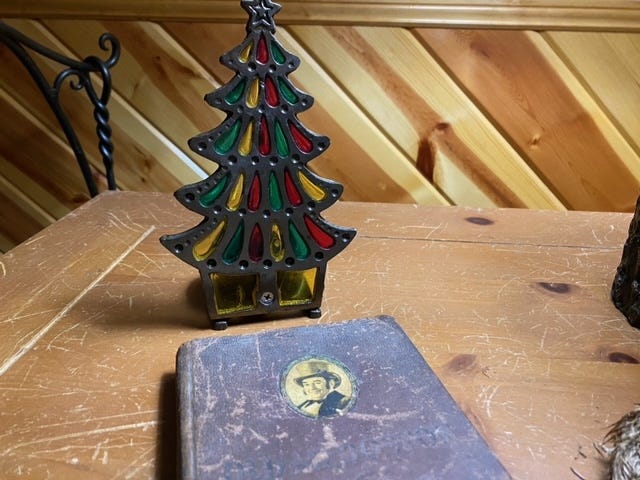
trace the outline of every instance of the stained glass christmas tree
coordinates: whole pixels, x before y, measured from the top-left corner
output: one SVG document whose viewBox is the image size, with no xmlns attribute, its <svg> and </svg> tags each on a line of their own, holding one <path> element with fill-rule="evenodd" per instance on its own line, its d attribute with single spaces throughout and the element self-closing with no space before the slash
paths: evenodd
<svg viewBox="0 0 640 480">
<path fill-rule="evenodd" d="M 270 0 L 242 0 L 241 5 L 249 14 L 246 37 L 241 44 L 221 57 L 221 63 L 234 71 L 235 75 L 229 82 L 204 98 L 210 105 L 225 112 L 228 117 L 217 127 L 189 140 L 190 148 L 220 166 L 211 176 L 200 182 L 180 188 L 174 195 L 181 204 L 205 218 L 199 225 L 180 234 L 162 236 L 161 243 L 181 259 L 197 268 L 202 279 L 209 316 L 214 322 L 214 328 L 226 328 L 228 318 L 293 310 L 304 311 L 311 317 L 319 317 L 327 262 L 344 249 L 355 236 L 355 230 L 331 225 L 319 213 L 334 204 L 342 194 L 342 184 L 318 177 L 306 165 L 326 150 L 330 143 L 328 138 L 308 130 L 296 116 L 312 107 L 314 98 L 296 88 L 288 77 L 300 64 L 299 59 L 285 49 L 275 36 L 276 28 L 273 17 L 282 7 Z"/>
</svg>

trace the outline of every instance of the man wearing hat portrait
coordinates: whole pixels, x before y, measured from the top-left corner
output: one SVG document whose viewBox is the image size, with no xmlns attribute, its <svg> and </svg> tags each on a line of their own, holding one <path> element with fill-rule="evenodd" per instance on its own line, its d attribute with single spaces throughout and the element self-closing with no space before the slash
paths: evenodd
<svg viewBox="0 0 640 480">
<path fill-rule="evenodd" d="M 349 398 L 343 394 L 336 390 L 342 383 L 340 376 L 335 373 L 330 371 L 327 363 L 319 361 L 308 361 L 297 366 L 297 375 L 294 380 L 296 384 L 301 387 L 307 400 L 296 406 L 303 413 L 311 417 L 324 417 L 337 415 L 342 413 L 341 411 L 349 402 Z"/>
</svg>

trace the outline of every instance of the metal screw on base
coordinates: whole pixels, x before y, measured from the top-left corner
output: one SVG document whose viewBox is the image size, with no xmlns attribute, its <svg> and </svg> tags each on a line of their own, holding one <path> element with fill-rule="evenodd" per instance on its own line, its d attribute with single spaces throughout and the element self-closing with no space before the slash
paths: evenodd
<svg viewBox="0 0 640 480">
<path fill-rule="evenodd" d="M 260 299 L 260 303 L 266 306 L 266 305 L 270 305 L 274 302 L 275 298 L 274 294 L 270 292 L 264 292 L 261 297 Z"/>
</svg>

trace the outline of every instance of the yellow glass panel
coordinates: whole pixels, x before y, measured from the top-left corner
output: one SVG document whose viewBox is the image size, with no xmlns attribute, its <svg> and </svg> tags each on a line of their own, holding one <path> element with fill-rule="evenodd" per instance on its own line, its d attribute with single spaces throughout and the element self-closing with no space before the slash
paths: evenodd
<svg viewBox="0 0 640 480">
<path fill-rule="evenodd" d="M 278 285 L 280 304 L 282 306 L 304 305 L 310 303 L 314 300 L 317 272 L 316 268 L 300 271 L 286 271 L 278 273 Z"/>
<path fill-rule="evenodd" d="M 251 85 L 247 97 L 247 105 L 251 108 L 255 108 L 258 104 L 259 100 L 260 84 L 259 80 L 256 78 Z"/>
<path fill-rule="evenodd" d="M 259 283 L 258 275 L 224 275 L 215 273 L 210 276 L 213 282 L 214 294 L 214 298 L 216 310 L 219 315 L 226 315 L 240 312 L 254 310 L 257 306 L 257 295 Z"/>
<path fill-rule="evenodd" d="M 252 50 L 252 43 L 249 43 L 241 53 L 239 58 L 241 62 L 246 63 L 247 63 L 250 57 Z"/>
<path fill-rule="evenodd" d="M 302 185 L 305 191 L 313 200 L 318 201 L 323 200 L 326 196 L 326 192 L 316 185 L 301 171 L 299 171 L 299 178 Z"/>
<path fill-rule="evenodd" d="M 285 251 L 282 236 L 280 229 L 278 225 L 274 223 L 272 226 L 271 236 L 270 243 L 270 252 L 273 259 L 277 262 L 279 262 L 283 260 L 285 256 Z"/>
<path fill-rule="evenodd" d="M 244 184 L 244 174 L 240 174 L 237 181 L 232 190 L 227 203 L 227 207 L 232 211 L 237 211 L 242 201 Z"/>
<path fill-rule="evenodd" d="M 225 230 L 227 221 L 225 220 L 218 225 L 213 231 L 193 247 L 193 255 L 196 260 L 201 261 L 206 259 L 212 255 L 215 250 L 224 231 Z"/>
<path fill-rule="evenodd" d="M 250 122 L 244 135 L 240 142 L 239 147 L 239 153 L 244 156 L 248 156 L 251 153 L 253 145 L 253 137 L 254 123 Z"/>
</svg>

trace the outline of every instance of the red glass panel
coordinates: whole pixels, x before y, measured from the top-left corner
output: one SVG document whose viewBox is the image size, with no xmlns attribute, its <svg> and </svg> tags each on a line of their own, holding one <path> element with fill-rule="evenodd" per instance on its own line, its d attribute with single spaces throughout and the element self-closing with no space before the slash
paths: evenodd
<svg viewBox="0 0 640 480">
<path fill-rule="evenodd" d="M 312 237 L 321 248 L 325 249 L 329 249 L 335 245 L 335 239 L 330 235 L 323 230 L 307 215 L 305 215 L 304 220 L 307 228 Z"/>
<path fill-rule="evenodd" d="M 269 59 L 269 55 L 268 51 L 267 44 L 263 35 L 261 35 L 258 43 L 258 47 L 256 55 L 256 59 L 259 63 L 266 64 Z"/>
<path fill-rule="evenodd" d="M 256 211 L 260 208 L 262 188 L 261 183 L 260 177 L 258 172 L 256 172 L 249 190 L 248 207 L 250 211 Z"/>
<path fill-rule="evenodd" d="M 292 178 L 288 170 L 285 170 L 285 187 L 288 199 L 293 206 L 297 206 L 302 205 L 303 199 Z"/>
<path fill-rule="evenodd" d="M 308 153 L 312 151 L 313 146 L 312 142 L 308 139 L 294 123 L 289 122 L 289 127 L 295 142 L 300 150 L 304 153 Z"/>
<path fill-rule="evenodd" d="M 265 116 L 262 116 L 260 130 L 259 146 L 259 150 L 260 154 L 265 155 L 269 155 L 271 152 L 271 141 L 269 132 L 268 123 Z"/>
<path fill-rule="evenodd" d="M 252 261 L 257 262 L 261 260 L 263 256 L 264 250 L 263 234 L 259 224 L 256 224 L 253 229 L 251 235 L 249 243 L 249 256 Z"/>
<path fill-rule="evenodd" d="M 279 98 L 278 93 L 276 86 L 271 77 L 266 77 L 265 83 L 266 89 L 266 100 L 269 106 L 274 107 L 278 106 L 279 102 Z"/>
</svg>

